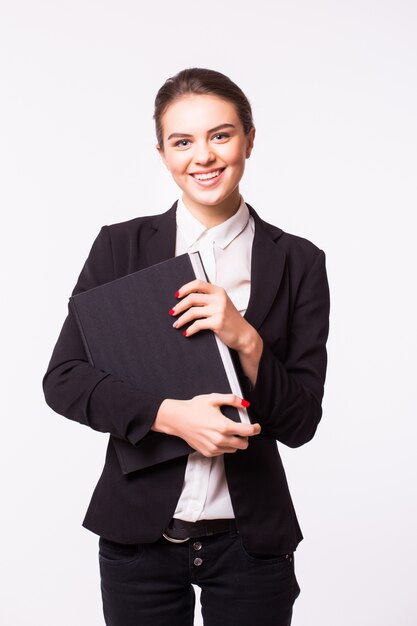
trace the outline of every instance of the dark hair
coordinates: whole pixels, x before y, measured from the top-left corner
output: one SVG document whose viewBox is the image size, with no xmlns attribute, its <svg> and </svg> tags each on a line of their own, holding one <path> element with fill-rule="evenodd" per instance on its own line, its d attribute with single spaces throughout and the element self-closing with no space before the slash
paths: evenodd
<svg viewBox="0 0 417 626">
<path fill-rule="evenodd" d="M 159 90 L 155 98 L 154 113 L 153 118 L 155 122 L 156 134 L 159 146 L 163 149 L 162 117 L 169 105 L 183 95 L 194 94 L 215 95 L 234 104 L 246 136 L 254 125 L 251 106 L 247 98 L 243 92 L 232 80 L 222 73 L 213 70 L 202 68 L 187 68 L 168 78 Z"/>
</svg>

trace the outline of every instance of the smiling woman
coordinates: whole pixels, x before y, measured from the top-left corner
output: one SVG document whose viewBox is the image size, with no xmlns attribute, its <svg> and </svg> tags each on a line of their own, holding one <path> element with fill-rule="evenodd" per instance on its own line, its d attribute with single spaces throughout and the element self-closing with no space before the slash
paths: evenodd
<svg viewBox="0 0 417 626">
<path fill-rule="evenodd" d="M 208 228 L 226 220 L 236 212 L 240 203 L 239 183 L 244 173 L 246 159 L 250 156 L 253 146 L 255 134 L 253 126 L 246 135 L 234 104 L 219 97 L 207 95 L 184 94 L 173 101 L 161 117 L 162 138 L 157 147 L 166 166 L 183 193 L 183 200 L 189 211 Z"/>
<path fill-rule="evenodd" d="M 133 387 L 112 374 L 90 366 L 72 311 L 68 313 L 44 378 L 45 398 L 54 411 L 110 435 L 105 465 L 82 525 L 99 535 L 99 558 L 104 616 L 107 626 L 185 626 L 193 623 L 195 597 L 193 584 L 200 585 L 204 626 L 241 625 L 290 626 L 294 601 L 300 592 L 294 569 L 294 552 L 302 538 L 276 442 L 297 448 L 312 439 L 320 421 L 327 361 L 326 347 L 330 304 L 324 252 L 314 244 L 263 221 L 238 189 L 254 144 L 255 131 L 250 103 L 239 87 L 225 75 L 209 69 L 189 68 L 166 80 L 156 95 L 154 116 L 159 154 L 182 193 L 167 212 L 101 227 L 76 284 L 73 295 L 184 252 L 200 251 L 209 280 L 171 286 L 174 306 L 163 314 L 174 316 L 173 333 L 181 331 L 185 340 L 202 331 L 212 331 L 230 348 L 245 398 L 217 393 L 183 399 L 154 396 L 145 387 Z M 114 437 L 138 447 L 155 432 L 185 440 L 195 452 L 123 475 L 113 445 Z M 232 422 L 220 410 L 222 406 L 247 407 L 250 423 Z"/>
</svg>

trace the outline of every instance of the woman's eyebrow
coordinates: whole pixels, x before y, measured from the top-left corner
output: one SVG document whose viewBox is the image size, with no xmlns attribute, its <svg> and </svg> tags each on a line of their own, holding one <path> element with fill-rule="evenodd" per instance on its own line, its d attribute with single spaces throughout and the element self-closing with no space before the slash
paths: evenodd
<svg viewBox="0 0 417 626">
<path fill-rule="evenodd" d="M 210 133 L 226 128 L 235 128 L 234 124 L 227 123 L 226 124 L 222 124 L 211 129 L 206 132 Z M 173 133 L 169 135 L 168 140 L 172 138 L 179 137 L 192 137 L 192 135 L 185 133 Z"/>
</svg>

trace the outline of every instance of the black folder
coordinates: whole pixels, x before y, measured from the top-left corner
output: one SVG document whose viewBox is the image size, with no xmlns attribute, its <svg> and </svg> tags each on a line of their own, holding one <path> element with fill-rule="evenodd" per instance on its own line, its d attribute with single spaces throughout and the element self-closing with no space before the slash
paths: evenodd
<svg viewBox="0 0 417 626">
<path fill-rule="evenodd" d="M 77 320 L 90 364 L 99 369 L 113 375 L 145 392 L 168 398 L 189 399 L 196 395 L 213 392 L 242 394 L 229 350 L 211 330 L 204 330 L 187 338 L 183 336 L 184 327 L 178 330 L 173 327 L 174 318 L 168 312 L 176 303 L 175 290 L 197 277 L 207 280 L 199 253 L 191 253 L 178 256 L 75 295 L 70 298 L 70 306 Z M 182 438 L 150 431 L 136 446 L 116 436 L 111 436 L 123 473 L 127 474 L 195 451 Z M 246 410 L 224 405 L 222 412 L 233 421 L 249 421 Z"/>
</svg>

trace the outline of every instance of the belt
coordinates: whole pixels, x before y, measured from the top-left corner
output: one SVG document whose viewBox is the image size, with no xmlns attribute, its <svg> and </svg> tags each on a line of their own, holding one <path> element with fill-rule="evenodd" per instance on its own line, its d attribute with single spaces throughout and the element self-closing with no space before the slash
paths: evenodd
<svg viewBox="0 0 417 626">
<path fill-rule="evenodd" d="M 191 522 L 174 518 L 172 518 L 163 536 L 169 541 L 176 543 L 181 543 L 186 541 L 192 537 L 205 536 L 209 536 L 217 533 L 226 532 L 230 530 L 237 530 L 235 519 L 224 519 L 202 520 Z"/>
</svg>

